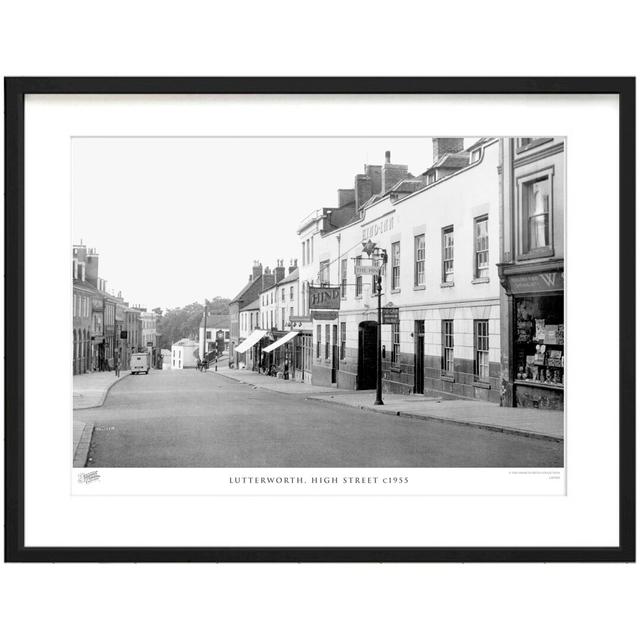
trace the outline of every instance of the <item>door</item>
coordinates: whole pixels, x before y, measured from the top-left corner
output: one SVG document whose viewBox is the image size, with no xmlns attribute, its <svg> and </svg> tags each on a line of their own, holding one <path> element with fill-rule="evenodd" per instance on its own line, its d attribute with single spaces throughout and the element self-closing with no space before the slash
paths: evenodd
<svg viewBox="0 0 640 640">
<path fill-rule="evenodd" d="M 339 368 L 339 350 L 337 330 L 337 325 L 333 325 L 332 330 L 332 335 L 333 339 L 332 344 L 333 345 L 332 352 L 332 360 L 331 381 L 334 385 L 337 381 L 337 372 Z"/>
<path fill-rule="evenodd" d="M 419 394 L 424 394 L 424 320 L 420 320 L 415 322 L 415 327 L 414 334 L 415 338 L 414 385 L 414 393 Z"/>
<path fill-rule="evenodd" d="M 376 362 L 377 340 L 377 322 L 364 322 L 359 325 L 358 344 L 359 344 L 358 355 L 358 377 L 357 388 L 360 390 L 371 389 L 375 389 L 376 385 Z"/>
</svg>

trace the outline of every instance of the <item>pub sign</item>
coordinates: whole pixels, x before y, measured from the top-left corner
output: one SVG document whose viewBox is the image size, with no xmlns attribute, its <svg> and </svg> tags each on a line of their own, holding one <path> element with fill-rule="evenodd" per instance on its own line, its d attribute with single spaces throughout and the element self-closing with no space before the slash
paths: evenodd
<svg viewBox="0 0 640 640">
<path fill-rule="evenodd" d="M 317 287 L 309 286 L 309 309 L 331 309 L 336 310 L 340 308 L 340 287 Z"/>
</svg>

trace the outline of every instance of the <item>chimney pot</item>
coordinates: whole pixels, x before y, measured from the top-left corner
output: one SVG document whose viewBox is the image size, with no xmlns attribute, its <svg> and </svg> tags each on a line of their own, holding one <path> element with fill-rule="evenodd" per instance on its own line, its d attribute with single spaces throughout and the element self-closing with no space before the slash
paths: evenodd
<svg viewBox="0 0 640 640">
<path fill-rule="evenodd" d="M 385 162 L 386 164 L 390 164 L 391 162 L 391 153 L 388 149 L 385 153 Z"/>
</svg>

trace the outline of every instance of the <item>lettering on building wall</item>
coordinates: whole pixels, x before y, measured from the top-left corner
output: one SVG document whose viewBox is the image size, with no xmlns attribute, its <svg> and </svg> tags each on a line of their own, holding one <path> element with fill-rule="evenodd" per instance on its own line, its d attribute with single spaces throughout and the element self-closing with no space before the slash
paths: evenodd
<svg viewBox="0 0 640 640">
<path fill-rule="evenodd" d="M 394 229 L 394 217 L 392 216 L 372 223 L 368 226 L 362 229 L 362 238 L 364 241 Z"/>
</svg>

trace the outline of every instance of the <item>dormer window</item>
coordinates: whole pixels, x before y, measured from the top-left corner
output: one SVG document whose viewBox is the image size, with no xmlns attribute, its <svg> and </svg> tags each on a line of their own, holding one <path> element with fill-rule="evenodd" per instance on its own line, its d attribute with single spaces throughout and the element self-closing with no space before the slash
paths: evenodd
<svg viewBox="0 0 640 640">
<path fill-rule="evenodd" d="M 481 157 L 481 149 L 476 149 L 471 152 L 471 163 L 474 163 L 479 161 Z"/>
</svg>

